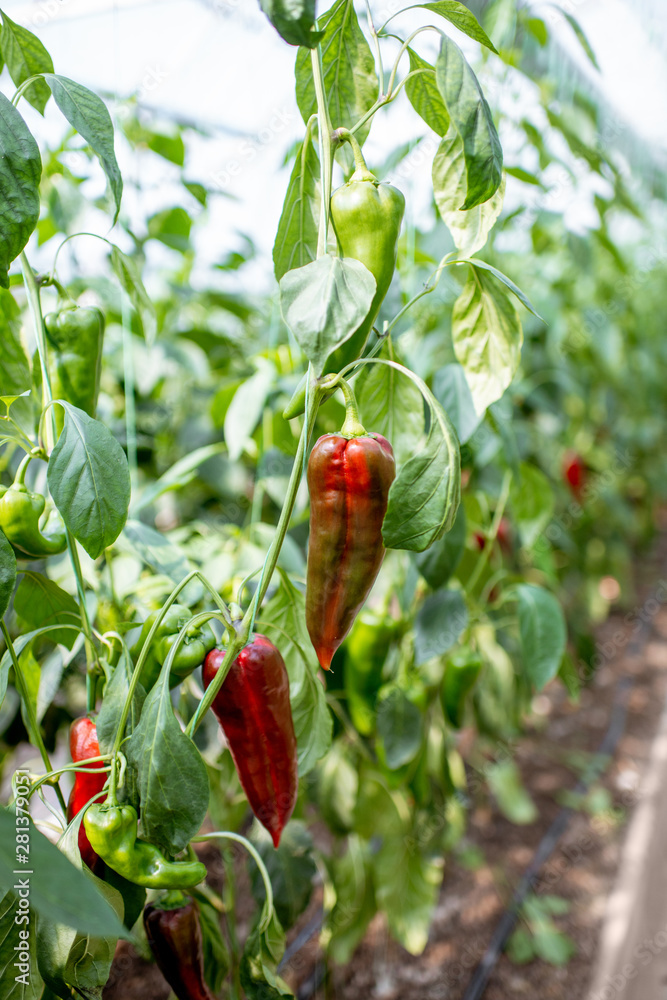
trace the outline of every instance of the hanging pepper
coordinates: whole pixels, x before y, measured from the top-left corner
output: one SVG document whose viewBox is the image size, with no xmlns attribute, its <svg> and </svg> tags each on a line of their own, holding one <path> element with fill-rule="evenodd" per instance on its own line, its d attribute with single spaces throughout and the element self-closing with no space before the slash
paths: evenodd
<svg viewBox="0 0 667 1000">
<path fill-rule="evenodd" d="M 234 661 L 212 706 L 224 733 L 242 785 L 254 814 L 270 833 L 277 849 L 282 831 L 294 810 L 298 789 L 297 749 L 289 697 L 289 680 L 283 659 L 277 648 L 263 635 L 255 633 L 253 640 L 242 650 Z M 203 672 L 203 682 L 207 688 L 213 680 L 225 657 L 225 650 L 215 649 L 206 656 Z"/>
<path fill-rule="evenodd" d="M 342 383 L 348 414 L 341 433 L 324 435 L 316 442 L 309 459 L 307 476 L 311 502 L 306 595 L 306 620 L 309 633 L 321 666 L 328 670 L 334 653 L 349 632 L 375 581 L 385 554 L 382 538 L 382 524 L 386 512 L 389 489 L 395 476 L 395 464 L 391 444 L 380 434 L 367 434 L 359 422 L 351 389 Z"/>
<path fill-rule="evenodd" d="M 169 861 L 155 845 L 137 838 L 138 819 L 136 810 L 130 805 L 93 805 L 86 810 L 83 822 L 92 848 L 113 870 L 135 884 L 149 888 L 189 889 L 195 886 L 206 877 L 206 867 L 198 861 Z"/>
<path fill-rule="evenodd" d="M 325 372 L 335 373 L 361 356 L 384 299 L 389 289 L 396 266 L 397 245 L 405 207 L 404 195 L 396 188 L 380 182 L 368 169 L 357 141 L 345 130 L 340 129 L 333 135 L 351 143 L 355 159 L 355 170 L 348 181 L 332 193 L 330 209 L 332 224 L 337 239 L 339 255 L 344 258 L 353 258 L 364 264 L 376 279 L 376 291 L 367 316 L 351 337 L 332 353 L 326 363 Z M 285 419 L 290 419 L 305 411 L 305 379 L 303 379 L 283 413 Z"/>
<path fill-rule="evenodd" d="M 66 400 L 93 417 L 95 416 L 100 385 L 102 355 L 105 320 L 100 310 L 93 307 L 75 307 L 47 315 L 44 320 L 49 360 L 49 374 L 53 398 Z M 56 407 L 56 424 L 58 432 L 62 430 L 64 415 L 61 407 Z"/>
<path fill-rule="evenodd" d="M 441 703 L 446 720 L 455 728 L 460 728 L 463 723 L 466 700 L 476 683 L 482 668 L 482 661 L 479 655 L 472 650 L 464 648 L 448 657 L 441 687 Z"/>
<path fill-rule="evenodd" d="M 146 906 L 143 915 L 144 925 L 148 942 L 158 967 L 178 1000 L 215 1000 L 205 980 L 203 952 L 203 940 L 198 907 L 194 899 L 178 891 L 168 893 L 160 900 Z"/>
<path fill-rule="evenodd" d="M 193 616 L 186 606 L 175 604 L 169 608 L 154 637 L 146 660 L 141 672 L 140 682 L 147 692 L 153 687 L 159 675 L 161 668 L 177 638 L 180 631 Z M 209 624 L 201 626 L 194 625 L 189 627 L 173 661 L 169 682 L 172 687 L 181 682 L 198 667 L 202 665 L 207 653 L 215 646 L 216 638 Z M 160 612 L 155 610 L 147 618 L 143 624 L 140 635 L 130 648 L 130 653 L 135 663 L 151 628 Z"/>
<path fill-rule="evenodd" d="M 94 763 L 87 766 L 92 769 L 98 769 L 95 773 L 75 772 L 74 784 L 67 804 L 67 818 L 69 823 L 82 810 L 93 797 L 103 790 L 109 774 L 99 771 L 101 763 Z M 70 727 L 70 752 L 74 764 L 101 755 L 98 740 L 95 722 L 87 716 L 75 720 Z M 91 845 L 82 822 L 79 828 L 78 845 L 82 859 L 93 872 L 101 867 L 101 860 Z M 97 798 L 97 802 L 103 801 Z"/>
<path fill-rule="evenodd" d="M 63 552 L 67 545 L 66 529 L 58 517 L 55 527 L 49 514 L 45 524 L 40 525 L 46 504 L 45 498 L 40 494 L 31 492 L 25 484 L 25 473 L 32 456 L 27 454 L 20 464 L 14 482 L 10 488 L 0 487 L 0 528 L 12 545 L 17 555 L 25 559 L 40 559 Z"/>
</svg>

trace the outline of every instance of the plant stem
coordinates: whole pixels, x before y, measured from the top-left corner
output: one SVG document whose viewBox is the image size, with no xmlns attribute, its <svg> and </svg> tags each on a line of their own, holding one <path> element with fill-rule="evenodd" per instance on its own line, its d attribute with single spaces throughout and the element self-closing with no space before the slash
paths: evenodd
<svg viewBox="0 0 667 1000">
<path fill-rule="evenodd" d="M 357 402 L 351 386 L 345 379 L 341 379 L 338 387 L 342 390 L 344 398 L 346 410 L 346 417 L 340 434 L 345 437 L 357 437 L 365 435 L 366 431 L 360 421 Z"/>
<path fill-rule="evenodd" d="M 53 398 L 47 360 L 46 339 L 39 290 L 34 274 L 25 253 L 23 251 L 20 257 L 21 267 L 33 324 L 42 375 L 43 404 L 46 408 Z M 56 429 L 55 414 L 51 406 L 50 417 L 47 421 L 47 451 L 51 451 L 55 443 L 56 437 Z"/>
<path fill-rule="evenodd" d="M 509 469 L 504 476 L 500 495 L 490 530 L 487 537 L 487 542 L 481 553 L 474 570 L 467 583 L 467 592 L 472 595 L 475 587 L 487 563 L 497 535 L 500 522 L 503 516 L 508 499 L 512 478 L 512 473 Z"/>
<path fill-rule="evenodd" d="M 4 620 L 0 619 L 0 628 L 14 667 L 16 687 L 23 702 L 27 719 L 30 739 L 39 751 L 45 767 L 50 773 L 53 769 L 51 762 L 43 741 L 33 704 L 29 696 L 26 682 L 8 630 Z M 66 812 L 66 804 L 58 783 L 54 785 L 59 802 L 64 812 Z"/>
<path fill-rule="evenodd" d="M 321 47 L 319 43 L 316 48 L 311 50 L 311 57 L 318 112 L 318 128 L 321 170 L 321 184 L 322 194 L 317 254 L 318 258 L 324 255 L 327 247 L 329 208 L 331 193 L 333 164 L 332 141 L 331 137 L 332 129 L 324 86 L 323 68 Z"/>
</svg>

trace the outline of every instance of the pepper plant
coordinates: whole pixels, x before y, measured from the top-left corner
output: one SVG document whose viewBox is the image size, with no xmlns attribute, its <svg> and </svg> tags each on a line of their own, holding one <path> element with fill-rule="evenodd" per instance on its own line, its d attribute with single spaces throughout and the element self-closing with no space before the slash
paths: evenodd
<svg viewBox="0 0 667 1000">
<path fill-rule="evenodd" d="M 560 673 L 575 694 L 587 623 L 572 608 L 570 652 L 561 608 L 564 556 L 592 526 L 585 509 L 540 548 L 555 511 L 548 474 L 573 460 L 550 450 L 538 418 L 564 401 L 551 384 L 536 412 L 545 325 L 505 268 L 492 234 L 502 210 L 506 178 L 496 124 L 476 73 L 451 35 L 452 25 L 497 60 L 492 33 L 456 1 L 416 7 L 424 22 L 407 37 L 397 14 L 384 24 L 358 18 L 351 0 L 339 0 L 315 18 L 314 5 L 260 4 L 285 43 L 296 46 L 296 99 L 304 124 L 272 253 L 282 319 L 278 341 L 264 337 L 262 320 L 242 298 L 211 290 L 152 304 L 141 278 L 141 240 L 124 217 L 111 118 L 100 98 L 56 73 L 39 39 L 4 16 L 0 47 L 17 93 L 0 99 L 2 446 L 7 485 L 0 496 L 0 605 L 5 652 L 0 663 L 0 694 L 8 706 L 14 693 L 28 737 L 42 760 L 26 785 L 17 771 L 0 833 L 7 844 L 27 802 L 48 801 L 58 850 L 30 825 L 34 917 L 19 940 L 11 864 L 3 864 L 0 969 L 19 944 L 30 955 L 33 996 L 97 996 L 108 979 L 116 938 L 144 931 L 158 965 L 177 996 L 276 997 L 292 993 L 279 969 L 288 930 L 307 906 L 315 881 L 324 882 L 323 945 L 332 961 L 347 961 L 374 915 L 381 910 L 394 937 L 413 954 L 424 950 L 446 854 L 460 841 L 470 800 L 482 793 L 469 767 L 484 773 L 500 806 L 519 823 L 533 816 L 512 760 L 483 762 L 483 749 L 517 736 L 533 693 Z M 24 100 L 41 112 L 51 97 L 107 173 L 115 230 L 106 235 L 108 274 L 60 283 L 55 264 L 84 237 L 47 213 L 59 152 L 41 155 L 19 110 Z M 362 149 L 376 116 L 399 99 L 438 137 L 432 188 L 440 222 L 433 234 L 404 230 L 405 194 L 367 167 Z M 189 422 L 199 403 L 187 391 L 169 411 L 169 435 L 142 411 L 143 397 L 176 392 L 166 376 L 142 391 L 137 351 L 173 351 L 191 377 L 184 341 L 208 354 L 211 434 L 173 456 L 173 412 Z M 194 846 L 207 840 L 247 851 L 257 909 L 251 934 L 239 945 L 234 906 L 235 863 L 226 861 L 223 897 L 212 890 Z M 53 765 L 44 721 L 58 685 L 79 690 L 68 763 Z M 28 256 L 35 227 L 58 244 L 49 274 L 36 273 Z M 125 136 L 178 159 L 177 144 L 126 119 Z M 243 335 L 236 344 L 200 319 L 214 308 L 240 321 Z M 576 445 L 601 472 L 610 455 L 585 426 Z M 182 498 L 180 523 L 162 531 L 176 490 L 192 481 L 201 503 Z M 182 207 L 149 221 L 148 236 L 168 243 Z M 519 309 L 529 311 L 532 355 L 516 385 L 523 335 Z M 553 288 L 567 314 L 582 308 L 565 278 Z M 460 731 L 471 725 L 478 735 L 466 775 Z M 335 847 L 314 844 L 308 825 L 325 821 Z M 251 469 L 252 502 L 246 519 L 238 475 Z M 535 245 L 558 241 L 538 218 L 530 233 Z M 559 359 L 571 378 L 581 365 L 580 348 Z M 63 870 L 59 909 L 45 889 Z M 432 62 L 417 51 L 428 36 L 438 43 Z M 187 182 L 190 197 L 206 202 L 206 188 Z M 544 141 L 526 125 L 525 133 L 544 157 Z M 61 786 L 65 775 L 75 777 L 68 806 Z M 497 40 L 501 58 L 512 65 L 517 54 Z M 55 313 L 44 318 L 43 302 L 56 294 Z M 587 501 L 583 472 L 573 501 Z"/>
</svg>

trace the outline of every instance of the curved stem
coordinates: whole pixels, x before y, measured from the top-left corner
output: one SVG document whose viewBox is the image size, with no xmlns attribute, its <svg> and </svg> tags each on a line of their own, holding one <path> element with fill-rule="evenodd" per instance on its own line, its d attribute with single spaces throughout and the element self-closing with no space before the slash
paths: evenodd
<svg viewBox="0 0 667 1000">
<path fill-rule="evenodd" d="M 387 90 L 387 96 L 391 97 L 396 76 L 398 69 L 399 63 L 410 44 L 416 36 L 425 31 L 435 31 L 442 36 L 443 32 L 431 25 L 427 25 L 417 29 L 403 42 L 393 66 L 391 73 Z"/>
<path fill-rule="evenodd" d="M 4 620 L 0 618 L 0 629 L 10 655 L 15 675 L 15 682 L 25 708 L 25 714 L 31 741 L 39 751 L 43 762 L 48 772 L 52 772 L 52 765 L 41 734 L 34 707 L 30 698 L 26 682 L 10 635 Z M 60 804 L 64 812 L 66 812 L 66 804 L 58 783 L 54 787 Z"/>
<path fill-rule="evenodd" d="M 375 181 L 378 179 L 369 170 L 365 161 L 359 142 L 350 130 L 341 127 L 336 129 L 332 134 L 333 141 L 346 141 L 351 145 L 354 158 L 355 170 L 353 176 L 354 180 L 364 180 Z"/>
<path fill-rule="evenodd" d="M 254 859 L 257 865 L 264 884 L 267 898 L 264 907 L 264 916 L 259 926 L 260 933 L 268 927 L 274 910 L 273 892 L 269 875 L 260 855 L 255 848 L 247 839 L 236 833 L 224 831 L 216 831 L 192 838 L 192 843 L 205 842 L 211 839 L 228 839 L 240 843 Z"/>
<path fill-rule="evenodd" d="M 23 277 L 33 322 L 35 336 L 42 374 L 43 396 L 43 403 L 44 409 L 50 404 L 53 398 L 47 360 L 46 339 L 39 290 L 35 277 L 26 255 L 23 251 L 20 258 Z M 50 418 L 47 425 L 47 451 L 51 452 L 57 436 L 55 414 L 51 406 L 50 413 Z"/>
<path fill-rule="evenodd" d="M 14 485 L 18 485 L 25 486 L 25 475 L 28 467 L 34 456 L 31 452 L 24 456 L 19 465 L 14 480 Z"/>
<path fill-rule="evenodd" d="M 54 277 L 56 272 L 56 268 L 58 256 L 66 243 L 80 236 L 87 236 L 99 239 L 106 243 L 111 247 L 115 246 L 110 240 L 98 234 L 83 231 L 68 236 L 62 241 L 55 253 L 51 272 L 48 281 L 55 284 L 57 288 L 58 285 Z"/>
<path fill-rule="evenodd" d="M 346 437 L 357 437 L 365 435 L 366 431 L 360 421 L 357 402 L 351 386 L 345 379 L 340 379 L 339 387 L 343 393 L 345 403 L 346 413 L 345 421 L 341 430 L 341 434 Z"/>
</svg>

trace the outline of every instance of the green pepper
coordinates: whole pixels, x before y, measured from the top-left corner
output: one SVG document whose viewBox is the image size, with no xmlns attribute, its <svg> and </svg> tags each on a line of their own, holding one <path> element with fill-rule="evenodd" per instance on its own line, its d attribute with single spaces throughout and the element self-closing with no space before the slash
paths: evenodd
<svg viewBox="0 0 667 1000">
<path fill-rule="evenodd" d="M 150 690 L 157 680 L 160 670 L 177 638 L 180 631 L 193 616 L 186 606 L 175 604 L 170 607 L 153 638 L 149 652 L 141 673 L 140 681 L 146 691 Z M 206 624 L 202 626 L 191 626 L 187 629 L 184 640 L 177 652 L 173 662 L 170 677 L 170 686 L 176 686 L 204 662 L 206 655 L 216 645 L 216 638 L 210 626 Z M 154 610 L 143 623 L 140 635 L 130 648 L 130 653 L 135 663 L 151 628 L 160 612 Z"/>
<path fill-rule="evenodd" d="M 470 648 L 464 648 L 448 658 L 441 687 L 441 703 L 446 720 L 455 728 L 462 728 L 466 700 L 476 683 L 482 667 L 482 662 L 480 656 Z"/>
<path fill-rule="evenodd" d="M 45 316 L 45 328 L 49 359 L 49 374 L 53 399 L 62 399 L 85 411 L 88 415 L 95 417 L 100 384 L 105 318 L 99 309 L 92 307 L 75 307 Z M 56 407 L 56 424 L 58 432 L 62 430 L 64 415 L 61 407 Z"/>
<path fill-rule="evenodd" d="M 382 683 L 382 672 L 392 640 L 396 632 L 396 626 L 394 622 L 374 621 L 369 617 L 360 616 L 356 621 L 349 636 L 345 648 L 344 679 L 349 715 L 358 732 L 365 736 L 371 735 L 375 727 L 375 709 L 378 691 Z"/>
<path fill-rule="evenodd" d="M 327 361 L 325 371 L 333 374 L 361 356 L 381 305 L 389 289 L 396 266 L 397 245 L 405 207 L 404 195 L 393 186 L 381 183 L 368 169 L 360 149 L 353 137 L 340 135 L 352 143 L 355 159 L 355 170 L 348 182 L 334 192 L 331 199 L 331 217 L 340 256 L 360 260 L 376 279 L 376 291 L 366 318 L 349 339 L 333 352 Z M 302 413 L 305 407 L 305 376 L 284 411 L 283 417 L 290 419 Z"/>
<path fill-rule="evenodd" d="M 136 810 L 130 805 L 93 805 L 86 810 L 83 822 L 92 849 L 116 872 L 135 884 L 149 888 L 186 889 L 194 887 L 206 877 L 206 867 L 199 861 L 169 861 L 155 845 L 137 838 L 138 819 Z"/>
<path fill-rule="evenodd" d="M 39 559 L 63 552 L 68 544 L 65 528 L 60 518 L 54 528 L 49 514 L 44 525 L 39 526 L 46 506 L 46 499 L 40 494 L 32 492 L 25 485 L 25 473 L 32 456 L 27 454 L 19 466 L 14 483 L 8 488 L 0 486 L 0 527 L 20 558 Z"/>
</svg>

